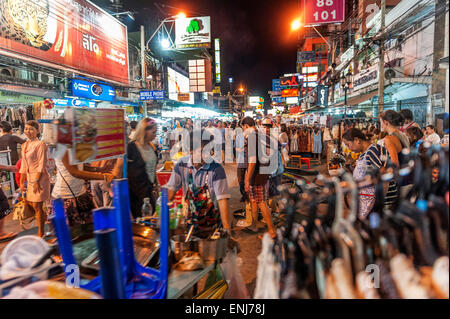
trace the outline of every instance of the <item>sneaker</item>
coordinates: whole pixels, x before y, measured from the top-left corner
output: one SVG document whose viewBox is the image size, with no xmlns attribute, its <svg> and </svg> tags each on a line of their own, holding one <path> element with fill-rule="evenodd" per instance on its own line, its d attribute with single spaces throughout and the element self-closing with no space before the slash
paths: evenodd
<svg viewBox="0 0 450 319">
<path fill-rule="evenodd" d="M 252 225 L 248 223 L 246 223 L 245 219 L 243 219 L 239 220 L 236 224 L 237 227 L 248 227 Z"/>
</svg>

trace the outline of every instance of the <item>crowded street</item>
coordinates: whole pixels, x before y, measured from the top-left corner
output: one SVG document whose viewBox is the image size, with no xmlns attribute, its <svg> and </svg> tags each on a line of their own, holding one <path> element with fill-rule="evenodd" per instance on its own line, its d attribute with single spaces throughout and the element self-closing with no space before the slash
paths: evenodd
<svg viewBox="0 0 450 319">
<path fill-rule="evenodd" d="M 449 133 L 448 0 L 291 0 L 278 4 L 272 2 L 196 1 L 78 0 L 0 0 L 0 299 L 177 299 L 184 315 L 201 314 L 216 316 L 244 313 L 263 316 L 276 314 L 279 305 L 264 302 L 279 299 L 449 299 Z M 202 306 L 194 302 L 200 299 L 258 300 L 251 308 Z M 264 29 L 264 21 L 277 21 L 271 30 Z"/>
</svg>

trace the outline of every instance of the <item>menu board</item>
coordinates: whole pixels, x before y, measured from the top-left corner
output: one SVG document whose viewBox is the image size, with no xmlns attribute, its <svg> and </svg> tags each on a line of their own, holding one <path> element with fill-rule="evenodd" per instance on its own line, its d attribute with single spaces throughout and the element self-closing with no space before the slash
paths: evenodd
<svg viewBox="0 0 450 319">
<path fill-rule="evenodd" d="M 125 142 L 124 109 L 99 109 L 73 108 L 72 135 L 72 152 L 71 161 L 72 165 L 115 158 L 124 155 L 126 151 Z"/>
</svg>

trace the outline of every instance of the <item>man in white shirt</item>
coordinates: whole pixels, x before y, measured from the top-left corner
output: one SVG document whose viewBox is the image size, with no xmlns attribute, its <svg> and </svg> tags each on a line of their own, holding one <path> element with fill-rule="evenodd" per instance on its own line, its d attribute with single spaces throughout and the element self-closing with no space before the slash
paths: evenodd
<svg viewBox="0 0 450 319">
<path fill-rule="evenodd" d="M 440 137 L 435 131 L 435 129 L 433 125 L 427 125 L 426 129 L 427 135 L 426 139 L 425 137 L 425 142 L 428 142 L 433 145 L 438 144 L 440 144 Z"/>
</svg>

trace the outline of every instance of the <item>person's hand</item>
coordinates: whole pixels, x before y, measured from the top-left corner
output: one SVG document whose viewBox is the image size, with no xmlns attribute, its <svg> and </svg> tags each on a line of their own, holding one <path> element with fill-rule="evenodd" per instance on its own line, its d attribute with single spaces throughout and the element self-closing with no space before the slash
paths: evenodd
<svg viewBox="0 0 450 319">
<path fill-rule="evenodd" d="M 227 247 L 229 250 L 233 250 L 235 247 L 238 254 L 240 251 L 240 246 L 238 242 L 236 237 L 233 235 L 231 234 L 234 232 L 228 232 L 229 236 L 227 244 Z"/>
<path fill-rule="evenodd" d="M 112 171 L 114 167 L 114 163 L 111 161 L 107 161 L 105 165 L 102 169 L 102 172 L 108 172 L 108 173 Z"/>
<path fill-rule="evenodd" d="M 39 184 L 38 182 L 34 182 L 33 185 L 33 191 L 34 193 L 38 193 L 42 191 L 42 189 Z"/>
<path fill-rule="evenodd" d="M 245 183 L 245 190 L 247 193 L 250 192 L 250 185 L 249 181 L 246 180 Z"/>
<path fill-rule="evenodd" d="M 19 188 L 22 193 L 25 192 L 25 185 L 23 184 L 22 183 L 19 187 Z"/>
<path fill-rule="evenodd" d="M 104 175 L 104 179 L 107 183 L 111 183 L 115 177 L 114 175 L 109 173 L 104 173 L 106 174 L 102 174 Z"/>
</svg>

